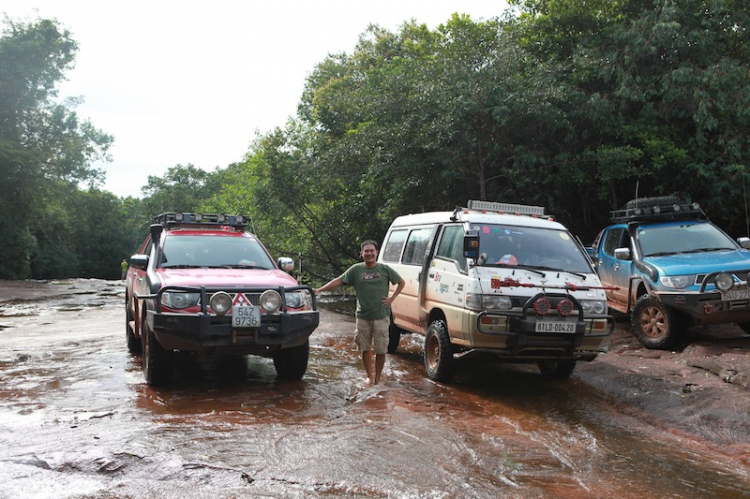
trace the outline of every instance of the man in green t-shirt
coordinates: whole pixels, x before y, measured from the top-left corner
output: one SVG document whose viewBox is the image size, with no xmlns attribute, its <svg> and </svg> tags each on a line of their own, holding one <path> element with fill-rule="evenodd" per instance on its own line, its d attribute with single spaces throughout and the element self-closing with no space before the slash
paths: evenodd
<svg viewBox="0 0 750 499">
<path fill-rule="evenodd" d="M 340 276 L 315 290 L 316 294 L 344 285 L 349 285 L 354 288 L 357 300 L 355 341 L 358 349 L 362 354 L 362 359 L 368 378 L 372 384 L 378 384 L 385 362 L 385 356 L 389 342 L 390 306 L 394 299 L 403 289 L 405 282 L 396 271 L 384 264 L 377 262 L 378 246 L 375 241 L 368 240 L 361 243 L 361 255 L 364 262 L 353 265 Z M 397 285 L 395 291 L 389 296 L 390 283 Z M 374 352 L 374 373 L 373 370 L 373 350 Z"/>
</svg>

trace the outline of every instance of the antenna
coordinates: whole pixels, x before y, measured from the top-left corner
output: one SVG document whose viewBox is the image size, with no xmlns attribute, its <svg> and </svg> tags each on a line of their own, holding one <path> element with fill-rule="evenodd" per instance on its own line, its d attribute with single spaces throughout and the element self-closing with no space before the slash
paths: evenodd
<svg viewBox="0 0 750 499">
<path fill-rule="evenodd" d="M 635 199 L 638 199 L 639 183 L 639 179 L 636 183 Z"/>
<path fill-rule="evenodd" d="M 747 197 L 745 179 L 745 175 L 743 175 L 743 192 L 745 208 L 745 214 L 746 226 L 747 234 L 750 235 L 750 223 L 748 220 L 748 210 Z"/>
</svg>

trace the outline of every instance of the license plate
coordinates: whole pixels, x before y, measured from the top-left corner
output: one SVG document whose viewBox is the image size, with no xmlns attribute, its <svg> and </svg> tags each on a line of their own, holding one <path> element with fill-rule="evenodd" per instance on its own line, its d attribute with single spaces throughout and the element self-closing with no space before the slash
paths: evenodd
<svg viewBox="0 0 750 499">
<path fill-rule="evenodd" d="M 535 332 L 542 333 L 575 333 L 575 323 L 567 322 L 538 321 L 537 321 L 535 325 Z"/>
<path fill-rule="evenodd" d="M 260 307 L 244 306 L 236 306 L 232 308 L 232 326 L 236 328 L 255 328 L 260 327 L 261 322 L 260 315 Z"/>
<path fill-rule="evenodd" d="M 738 290 L 732 290 L 721 293 L 722 301 L 746 300 L 750 299 L 750 289 L 740 289 Z"/>
</svg>

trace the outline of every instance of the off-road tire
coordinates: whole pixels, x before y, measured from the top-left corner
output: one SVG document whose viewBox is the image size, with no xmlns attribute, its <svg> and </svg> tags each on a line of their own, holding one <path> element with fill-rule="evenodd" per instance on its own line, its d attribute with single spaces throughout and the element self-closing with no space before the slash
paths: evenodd
<svg viewBox="0 0 750 499">
<path fill-rule="evenodd" d="M 131 354 L 140 354 L 142 351 L 142 344 L 140 339 L 136 337 L 130 327 L 130 324 L 133 320 L 131 311 L 129 305 L 129 301 L 126 295 L 125 307 L 126 311 L 125 325 L 126 335 L 126 342 L 128 350 Z"/>
<path fill-rule="evenodd" d="M 444 320 L 435 320 L 428 327 L 425 339 L 424 352 L 424 362 L 427 375 L 432 380 L 444 383 L 449 383 L 455 375 L 457 367 L 457 362 L 453 357 L 453 347 L 451 344 L 447 326 Z"/>
<path fill-rule="evenodd" d="M 641 344 L 646 348 L 653 349 L 669 350 L 677 343 L 682 331 L 682 321 L 678 312 L 647 294 L 638 299 L 633 309 L 631 318 L 634 334 Z"/>
<path fill-rule="evenodd" d="M 387 351 L 388 354 L 392 354 L 396 352 L 399 346 L 402 333 L 401 328 L 391 323 L 389 326 L 389 341 Z"/>
<path fill-rule="evenodd" d="M 662 207 L 663 206 L 672 206 L 676 204 L 682 204 L 682 201 L 676 196 L 660 196 L 656 197 L 652 197 L 640 198 L 631 200 L 626 203 L 626 209 L 643 208 L 650 208 L 656 206 Z"/>
<path fill-rule="evenodd" d="M 171 377 L 173 368 L 174 358 L 174 351 L 163 348 L 156 338 L 154 332 L 149 326 L 144 315 L 142 322 L 142 365 L 147 384 L 154 386 L 158 386 L 166 384 Z"/>
<path fill-rule="evenodd" d="M 309 355 L 309 340 L 303 344 L 298 346 L 277 350 L 273 355 L 273 361 L 277 374 L 277 378 L 283 380 L 298 380 L 302 378 L 307 370 Z"/>
<path fill-rule="evenodd" d="M 570 377 L 576 366 L 576 359 L 569 359 L 567 360 L 549 360 L 539 361 L 538 364 L 539 370 L 543 377 L 550 379 L 566 379 Z"/>
</svg>

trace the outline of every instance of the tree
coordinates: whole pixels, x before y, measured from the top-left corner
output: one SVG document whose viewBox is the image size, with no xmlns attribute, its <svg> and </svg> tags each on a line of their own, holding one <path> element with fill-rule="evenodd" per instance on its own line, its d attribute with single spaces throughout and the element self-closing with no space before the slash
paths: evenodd
<svg viewBox="0 0 750 499">
<path fill-rule="evenodd" d="M 0 267 L 0 278 L 24 278 L 29 276 L 32 260 L 36 250 L 51 257 L 54 253 L 43 248 L 51 239 L 38 240 L 37 236 L 49 228 L 43 221 L 58 218 L 51 216 L 59 207 L 59 203 L 44 204 L 50 191 L 58 188 L 60 182 L 73 186 L 85 181 L 95 185 L 101 181 L 102 172 L 92 167 L 94 161 L 108 159 L 106 153 L 112 142 L 112 138 L 93 127 L 88 121 L 80 120 L 72 108 L 78 103 L 74 100 L 63 103 L 55 102 L 57 95 L 56 86 L 73 63 L 77 45 L 66 30 L 61 31 L 53 20 L 43 20 L 27 23 L 18 23 L 5 18 L 6 27 L 0 40 L 0 231 L 3 235 L 2 249 L 6 257 L 5 264 Z M 60 243 L 64 255 L 71 245 Z M 63 239 L 70 237 L 68 231 L 57 235 Z M 74 258 L 69 255 L 58 260 L 70 262 Z"/>
</svg>

